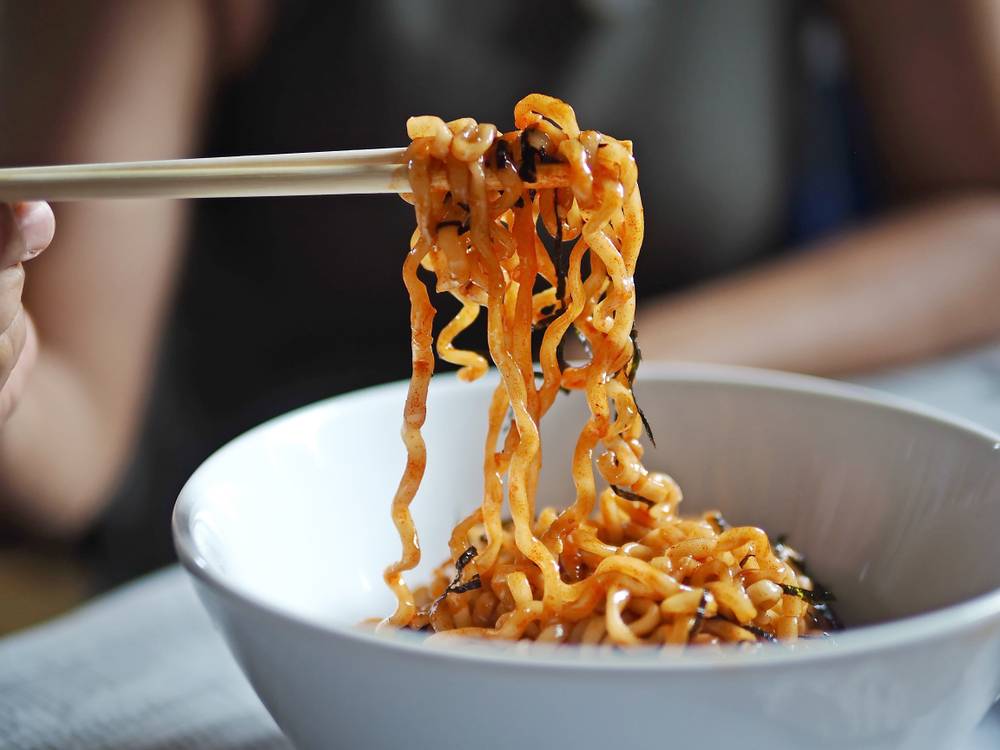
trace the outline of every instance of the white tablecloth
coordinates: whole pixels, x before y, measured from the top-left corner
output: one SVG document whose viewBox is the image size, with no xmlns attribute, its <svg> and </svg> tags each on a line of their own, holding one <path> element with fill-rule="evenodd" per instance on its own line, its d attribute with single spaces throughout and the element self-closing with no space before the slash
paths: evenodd
<svg viewBox="0 0 1000 750">
<path fill-rule="evenodd" d="M 53 622 L 0 641 L 0 749 L 17 750 L 282 750 L 290 748 L 235 666 L 221 638 L 213 629 L 181 570 L 173 568 L 140 580 Z M 1000 347 L 912 369 L 897 371 L 857 380 L 866 385 L 883 388 L 958 413 L 1000 432 Z M 994 711 L 966 750 L 1000 749 L 1000 712 Z"/>
</svg>

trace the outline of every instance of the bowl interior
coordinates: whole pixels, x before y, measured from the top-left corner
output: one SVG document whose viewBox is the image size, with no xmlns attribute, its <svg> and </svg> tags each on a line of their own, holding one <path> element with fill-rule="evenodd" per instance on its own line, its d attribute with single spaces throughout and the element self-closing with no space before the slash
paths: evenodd
<svg viewBox="0 0 1000 750">
<path fill-rule="evenodd" d="M 817 579 L 838 595 L 840 615 L 854 626 L 930 611 L 1000 587 L 1000 546 L 994 542 L 1000 519 L 1000 448 L 995 437 L 918 411 L 910 411 L 867 391 L 809 378 L 726 368 L 647 368 L 636 386 L 637 398 L 655 431 L 657 446 L 647 452 L 646 467 L 671 472 L 685 491 L 684 514 L 717 507 L 733 524 L 762 526 L 772 537 L 782 534 L 806 556 Z M 388 614 L 394 602 L 381 581 L 381 569 L 399 554 L 399 543 L 387 511 L 406 457 L 398 435 L 406 384 L 393 384 L 334 398 L 267 423 L 229 444 L 206 462 L 190 480 L 179 501 L 179 517 L 200 561 L 237 589 L 315 622 L 353 625 L 363 618 Z M 451 526 L 481 502 L 486 403 L 495 381 L 468 385 L 446 376 L 433 382 L 424 433 L 430 461 L 413 509 L 424 552 L 422 564 L 408 579 L 419 582 L 445 557 Z M 581 395 L 560 396 L 543 425 L 544 462 L 537 503 L 561 506 L 571 500 L 569 457 L 586 413 Z"/>
</svg>

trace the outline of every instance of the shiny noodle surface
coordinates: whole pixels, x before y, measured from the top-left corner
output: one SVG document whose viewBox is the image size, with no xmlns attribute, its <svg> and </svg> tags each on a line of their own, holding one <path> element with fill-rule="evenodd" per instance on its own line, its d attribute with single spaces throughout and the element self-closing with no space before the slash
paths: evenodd
<svg viewBox="0 0 1000 750">
<path fill-rule="evenodd" d="M 631 143 L 579 128 L 573 109 L 559 99 L 532 93 L 514 106 L 515 130 L 505 133 L 469 118 L 446 122 L 434 116 L 413 117 L 406 123 L 411 142 L 407 154 L 417 224 L 402 274 L 411 301 L 412 377 L 404 410 L 402 437 L 409 457 L 391 508 L 402 545 L 402 556 L 384 572 L 398 603 L 384 625 L 432 631 L 434 638 L 455 636 L 621 646 L 793 640 L 840 626 L 791 549 L 772 541 L 757 527 L 729 527 L 717 512 L 690 519 L 678 515 L 682 491 L 670 476 L 644 468 L 644 421 L 631 388 L 639 360 L 634 324 L 636 300 L 633 278 L 643 237 L 643 213 Z M 420 563 L 420 548 L 410 509 L 428 459 L 421 433 L 435 357 L 432 327 L 435 311 L 417 268 L 432 272 L 437 292 L 454 295 L 462 307 L 436 338 L 436 356 L 460 367 L 459 377 L 470 382 L 484 375 L 489 364 L 481 354 L 456 347 L 453 341 L 485 311 L 489 354 L 502 380 L 491 397 L 483 454 L 482 504 L 452 530 L 449 558 L 426 585 L 411 589 L 402 575 Z M 536 507 L 536 486 L 543 458 L 538 425 L 561 391 L 582 391 L 590 410 L 571 457 L 573 500 L 564 510 Z M 540 164 L 568 164 L 570 180 L 566 187 L 534 190 L 531 186 Z M 562 352 L 569 336 L 580 339 L 590 359 L 573 365 Z M 432 174 L 447 174 L 450 193 L 431 190 Z M 486 172 L 495 172 L 503 189 L 487 190 Z M 537 365 L 532 352 L 532 332 L 542 331 Z"/>
</svg>

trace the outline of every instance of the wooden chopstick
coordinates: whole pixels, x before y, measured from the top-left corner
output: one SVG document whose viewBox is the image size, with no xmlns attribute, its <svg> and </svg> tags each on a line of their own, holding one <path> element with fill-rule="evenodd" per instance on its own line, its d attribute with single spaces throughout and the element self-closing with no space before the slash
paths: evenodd
<svg viewBox="0 0 1000 750">
<path fill-rule="evenodd" d="M 67 165 L 0 169 L 0 201 L 48 200 L 53 202 L 98 199 L 147 198 L 198 198 L 298 195 L 404 193 L 411 190 L 404 161 L 405 148 L 377 149 L 114 163 Z M 567 171 L 564 165 L 539 165 L 537 179 L 530 187 L 543 188 L 567 184 Z M 432 172 L 433 189 L 448 190 L 448 183 L 443 169 Z M 487 173 L 488 188 L 499 189 L 501 184 L 493 173 Z"/>
</svg>

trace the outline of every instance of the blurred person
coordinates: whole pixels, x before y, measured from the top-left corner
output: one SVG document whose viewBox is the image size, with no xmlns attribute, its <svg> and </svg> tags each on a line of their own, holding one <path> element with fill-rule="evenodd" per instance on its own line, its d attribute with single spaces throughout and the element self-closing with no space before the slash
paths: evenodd
<svg viewBox="0 0 1000 750">
<path fill-rule="evenodd" d="M 639 269 L 641 343 L 646 358 L 717 361 L 831 374 L 871 369 L 946 353 L 997 336 L 1000 320 L 1000 9 L 989 0 L 833 2 L 826 13 L 792 0 L 671 2 L 584 0 L 538 4 L 391 0 L 339 3 L 253 0 L 48 0 L 4 5 L 0 19 L 0 91 L 6 114 L 0 156 L 4 166 L 377 147 L 403 144 L 409 114 L 469 115 L 509 129 L 513 102 L 533 90 L 559 96 L 574 105 L 582 125 L 635 141 L 647 219 L 646 247 Z M 0 351 L 0 404 L 0 523 L 21 533 L 80 539 L 110 583 L 171 560 L 168 512 L 184 479 L 213 448 L 264 418 L 333 393 L 408 376 L 408 305 L 399 273 L 413 221 L 411 207 L 386 195 L 186 202 L 142 200 L 58 205 L 54 246 L 29 268 L 22 316 L 19 270 L 0 288 L 0 322 L 20 321 Z M 3 255 L 7 268 L 48 242 L 51 216 L 38 204 L 8 209 L 3 231 L 13 238 L 16 216 L 35 215 L 34 239 Z"/>
</svg>

